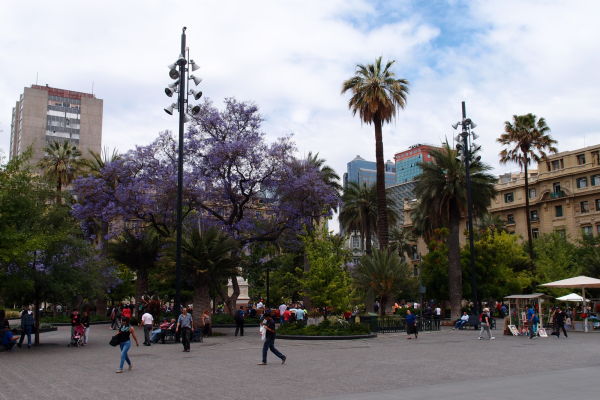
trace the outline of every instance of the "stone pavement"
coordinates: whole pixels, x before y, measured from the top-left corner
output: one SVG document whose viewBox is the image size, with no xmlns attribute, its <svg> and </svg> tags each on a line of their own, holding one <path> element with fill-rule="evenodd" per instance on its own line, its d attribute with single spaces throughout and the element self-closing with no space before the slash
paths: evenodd
<svg viewBox="0 0 600 400">
<path fill-rule="evenodd" d="M 477 331 L 446 331 L 420 334 L 418 340 L 407 340 L 404 334 L 384 334 L 375 339 L 351 341 L 298 341 L 276 340 L 276 346 L 289 358 L 284 366 L 270 353 L 268 366 L 259 366 L 261 342 L 255 328 L 248 329 L 245 338 L 233 337 L 233 330 L 223 330 L 227 336 L 206 339 L 204 343 L 192 344 L 192 353 L 183 353 L 181 345 L 173 344 L 133 347 L 129 354 L 135 368 L 122 374 L 114 374 L 119 360 L 119 350 L 108 345 L 112 332 L 105 326 L 92 326 L 90 345 L 83 348 L 67 348 L 69 327 L 41 335 L 44 344 L 36 348 L 0 353 L 0 399 L 169 399 L 187 396 L 214 399 L 385 399 L 399 398 L 406 399 L 491 397 L 535 400 L 544 395 L 544 399 L 561 399 L 568 396 L 579 399 L 597 399 L 595 392 L 600 376 L 600 335 L 573 333 L 568 339 L 512 337 L 502 336 L 498 330 L 494 341 L 477 340 Z"/>
</svg>

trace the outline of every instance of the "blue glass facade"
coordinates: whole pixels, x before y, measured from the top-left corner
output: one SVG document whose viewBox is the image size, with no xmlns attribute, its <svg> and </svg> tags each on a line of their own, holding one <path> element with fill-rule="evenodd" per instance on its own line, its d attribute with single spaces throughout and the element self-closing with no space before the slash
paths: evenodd
<svg viewBox="0 0 600 400">
<path fill-rule="evenodd" d="M 421 174 L 422 170 L 418 165 L 418 163 L 423 162 L 423 154 L 416 154 L 416 155 L 397 161 L 396 162 L 396 183 L 404 183 L 409 182 L 415 180 L 416 177 Z"/>
<path fill-rule="evenodd" d="M 354 182 L 360 184 L 374 185 L 376 182 L 376 162 L 369 161 L 365 160 L 359 156 L 357 156 L 347 164 L 347 171 L 344 175 L 344 187 L 349 182 Z M 386 187 L 396 184 L 395 168 L 394 164 L 389 160 L 386 164 Z"/>
</svg>

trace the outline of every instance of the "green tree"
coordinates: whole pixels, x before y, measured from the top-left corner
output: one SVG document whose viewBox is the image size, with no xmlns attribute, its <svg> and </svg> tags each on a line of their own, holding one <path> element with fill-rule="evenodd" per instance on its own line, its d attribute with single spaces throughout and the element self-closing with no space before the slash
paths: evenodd
<svg viewBox="0 0 600 400">
<path fill-rule="evenodd" d="M 301 280 L 302 294 L 309 296 L 314 307 L 330 308 L 336 311 L 346 311 L 350 306 L 351 282 L 346 264 L 350 259 L 350 253 L 343 246 L 343 239 L 331 234 L 323 227 L 303 237 L 306 253 L 311 267 L 309 271 L 305 271 Z"/>
<path fill-rule="evenodd" d="M 397 110 L 405 108 L 408 91 L 408 81 L 404 79 L 396 79 L 394 72 L 390 70 L 395 61 L 388 61 L 383 67 L 381 56 L 375 60 L 374 64 L 357 65 L 355 75 L 343 83 L 342 94 L 350 90 L 352 96 L 349 101 L 349 107 L 355 116 L 358 113 L 361 120 L 366 123 L 374 125 L 375 130 L 377 189 L 377 233 L 380 249 L 388 247 L 388 224 L 387 207 L 385 191 L 385 172 L 382 130 L 382 125 L 389 122 L 395 117 Z"/>
<path fill-rule="evenodd" d="M 108 252 L 111 258 L 127 267 L 136 274 L 136 289 L 135 293 L 136 303 L 140 304 L 143 295 L 148 294 L 148 288 L 149 274 L 158 264 L 163 245 L 159 236 L 152 229 L 148 228 L 137 231 L 126 230 L 121 236 L 114 241 L 109 243 L 108 248 Z"/>
<path fill-rule="evenodd" d="M 227 285 L 227 279 L 232 276 L 236 276 L 239 261 L 237 255 L 239 243 L 215 227 L 204 230 L 194 229 L 185 235 L 182 242 L 182 266 L 186 274 L 193 283 L 193 318 L 196 324 L 200 325 L 201 314 L 210 308 L 211 291 L 219 294 L 223 300 L 228 296 L 224 289 Z"/>
<path fill-rule="evenodd" d="M 532 161 L 538 163 L 546 158 L 546 152 L 556 153 L 558 149 L 554 146 L 557 142 L 549 136 L 550 129 L 543 118 L 538 119 L 534 114 L 529 113 L 525 115 L 513 115 L 513 122 L 505 121 L 505 133 L 501 134 L 497 141 L 501 144 L 507 147 L 500 152 L 500 163 L 514 162 L 524 169 L 525 187 L 526 220 L 527 228 L 528 247 L 530 258 L 534 260 L 534 251 L 531 228 L 530 213 L 529 186 L 528 168 Z"/>
<path fill-rule="evenodd" d="M 420 277 L 423 285 L 426 289 L 426 298 L 443 300 L 449 298 L 448 283 L 448 272 L 449 268 L 448 263 L 448 248 L 447 244 L 448 228 L 440 228 L 433 231 L 430 239 L 427 244 L 428 250 L 427 254 L 423 258 L 420 267 Z"/>
<path fill-rule="evenodd" d="M 372 247 L 372 233 L 378 229 L 378 217 L 377 209 L 378 205 L 377 196 L 377 187 L 374 185 L 360 184 L 353 182 L 349 182 L 343 193 L 342 200 L 342 205 L 339 216 L 340 223 L 344 230 L 348 232 L 359 232 L 362 241 L 365 245 L 365 252 L 371 255 Z M 392 226 L 396 223 L 398 216 L 394 209 L 395 203 L 391 197 L 385 202 L 388 208 L 386 213 L 388 221 Z"/>
<path fill-rule="evenodd" d="M 577 245 L 571 242 L 565 237 L 556 232 L 542 235 L 534 241 L 534 251 L 536 255 L 533 284 L 536 286 L 545 283 L 568 278 L 579 275 L 582 270 L 580 263 L 578 261 L 578 250 Z M 565 289 L 556 289 L 540 288 L 540 290 L 556 295 L 562 295 L 568 293 Z"/>
<path fill-rule="evenodd" d="M 353 273 L 353 277 L 356 285 L 365 292 L 372 294 L 380 299 L 381 306 L 380 311 L 381 315 L 385 315 L 386 307 L 389 300 L 393 301 L 395 296 L 400 294 L 402 290 L 410 286 L 409 280 L 411 279 L 407 264 L 401 260 L 397 253 L 388 249 L 380 250 L 375 249 L 372 254 L 363 256 Z"/>
<path fill-rule="evenodd" d="M 416 244 L 417 238 L 413 230 L 408 228 L 394 227 L 390 233 L 390 243 L 393 248 L 398 254 L 401 260 L 405 262 L 407 254 L 409 257 L 413 256 L 413 246 Z"/>
<path fill-rule="evenodd" d="M 68 186 L 75 178 L 83 165 L 80 158 L 81 153 L 76 146 L 71 145 L 69 141 L 54 141 L 45 148 L 45 156 L 39 161 L 39 167 L 44 171 L 44 175 L 51 181 L 56 184 L 57 198 L 59 201 L 63 187 Z"/>
<path fill-rule="evenodd" d="M 444 227 L 448 227 L 450 233 L 447 237 L 448 255 L 448 287 L 450 304 L 453 318 L 458 318 L 461 312 L 462 288 L 462 272 L 460 262 L 460 216 L 465 214 L 467 193 L 465 168 L 456 151 L 445 142 L 440 150 L 434 150 L 430 153 L 434 161 L 430 163 L 421 163 L 422 172 L 417 178 L 417 183 L 415 189 L 415 196 L 419 199 L 413 219 L 421 231 Z M 484 215 L 495 194 L 494 185 L 497 179 L 487 172 L 492 168 L 475 158 L 471 163 L 470 172 L 473 203 L 474 216 Z"/>
</svg>

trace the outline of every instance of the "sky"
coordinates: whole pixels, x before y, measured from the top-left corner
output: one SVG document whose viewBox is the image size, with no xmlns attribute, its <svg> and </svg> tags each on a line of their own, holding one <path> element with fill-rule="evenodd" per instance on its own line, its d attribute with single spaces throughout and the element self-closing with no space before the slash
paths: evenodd
<svg viewBox="0 0 600 400">
<path fill-rule="evenodd" d="M 341 95 L 341 83 L 353 75 L 357 64 L 371 63 L 378 57 L 395 61 L 393 69 L 397 77 L 411 82 L 406 108 L 400 111 L 394 121 L 384 127 L 384 148 L 386 160 L 417 142 L 438 145 L 447 138 L 451 141 L 455 133 L 450 126 L 461 118 L 461 100 L 466 102 L 467 114 L 476 124 L 484 161 L 492 165 L 496 174 L 519 169 L 516 165 L 499 165 L 497 137 L 514 114 L 532 113 L 545 118 L 561 152 L 600 143 L 600 23 L 600 2 L 571 0 L 562 1 L 540 0 L 464 1 L 458 0 L 400 1 L 332 0 L 272 1 L 62 1 L 3 1 L 0 16 L 0 152 L 8 153 L 11 111 L 23 88 L 36 83 L 66 89 L 89 92 L 104 100 L 103 146 L 123 152 L 136 146 L 150 143 L 161 130 L 177 130 L 177 117 L 168 115 L 162 110 L 173 101 L 163 93 L 169 82 L 168 67 L 179 55 L 181 27 L 186 26 L 190 56 L 202 68 L 194 74 L 204 79 L 198 88 L 219 107 L 226 96 L 257 103 L 265 120 L 264 130 L 270 140 L 293 133 L 299 156 L 316 152 L 342 176 L 348 161 L 359 155 L 366 159 L 375 160 L 374 127 L 362 123 L 348 109 L 349 94 Z"/>
</svg>

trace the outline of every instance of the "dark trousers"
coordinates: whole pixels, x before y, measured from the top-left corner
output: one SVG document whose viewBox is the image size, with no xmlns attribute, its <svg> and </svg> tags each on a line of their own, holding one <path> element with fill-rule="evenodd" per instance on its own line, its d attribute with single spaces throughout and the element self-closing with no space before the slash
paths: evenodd
<svg viewBox="0 0 600 400">
<path fill-rule="evenodd" d="M 551 334 L 558 336 L 556 337 L 560 337 L 560 334 L 561 328 L 566 339 L 568 337 L 567 332 L 565 328 L 564 324 L 557 324 L 555 328 L 555 331 Z"/>
<path fill-rule="evenodd" d="M 111 322 L 111 329 L 114 330 L 118 329 L 119 327 L 119 323 L 118 318 L 115 317 Z"/>
<path fill-rule="evenodd" d="M 150 335 L 152 330 L 152 325 L 144 325 L 144 335 L 145 339 L 144 343 L 146 344 L 150 344 L 151 343 L 150 339 Z"/>
<path fill-rule="evenodd" d="M 22 333 L 20 337 L 18 345 L 19 345 L 20 348 L 24 340 L 25 336 L 27 336 L 28 342 L 28 347 L 32 346 L 31 345 L 31 335 L 33 331 L 33 327 L 31 326 L 24 326 L 22 329 Z"/>
<path fill-rule="evenodd" d="M 13 341 L 10 342 L 10 343 L 3 345 L 5 350 L 9 351 L 15 346 L 15 342 Z"/>
<path fill-rule="evenodd" d="M 434 325 L 436 330 L 439 330 L 440 326 L 440 316 L 436 315 L 434 315 Z"/>
<path fill-rule="evenodd" d="M 191 328 L 187 327 L 183 327 L 185 328 L 181 328 L 181 339 L 183 346 L 184 350 L 189 350 L 190 348 Z"/>
<path fill-rule="evenodd" d="M 244 336 L 244 322 L 243 320 L 241 321 L 236 321 L 235 337 L 236 336 L 238 335 L 238 331 L 240 334 L 240 336 Z"/>
<path fill-rule="evenodd" d="M 285 359 L 285 356 L 277 350 L 274 346 L 275 338 L 271 338 L 267 337 L 265 340 L 263 347 L 262 356 L 262 362 L 265 363 L 267 362 L 267 356 L 268 350 L 271 350 L 275 355 L 281 359 Z"/>
</svg>

